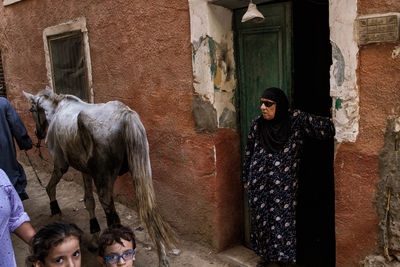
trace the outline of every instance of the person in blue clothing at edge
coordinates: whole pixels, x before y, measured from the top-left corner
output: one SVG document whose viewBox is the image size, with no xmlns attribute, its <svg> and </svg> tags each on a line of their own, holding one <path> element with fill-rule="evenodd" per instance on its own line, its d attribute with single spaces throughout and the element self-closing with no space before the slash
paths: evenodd
<svg viewBox="0 0 400 267">
<path fill-rule="evenodd" d="M 0 167 L 6 173 L 18 194 L 22 201 L 29 198 L 25 190 L 27 183 L 26 175 L 23 168 L 16 159 L 16 151 L 14 141 L 14 137 L 20 150 L 28 150 L 32 148 L 32 142 L 22 121 L 17 113 L 10 103 L 6 98 L 0 97 Z"/>
<path fill-rule="evenodd" d="M 296 213 L 298 178 L 299 165 L 305 137 L 320 139 L 328 139 L 333 137 L 335 133 L 334 125 L 329 117 L 316 116 L 297 110 L 290 111 L 288 100 L 284 92 L 278 88 L 268 88 L 263 93 L 260 100 L 260 106 L 262 114 L 255 118 L 252 122 L 248 136 L 243 167 L 243 177 L 244 187 L 248 190 L 251 222 L 251 232 L 250 237 L 253 251 L 263 259 L 257 266 L 295 266 L 296 260 Z"/>
</svg>

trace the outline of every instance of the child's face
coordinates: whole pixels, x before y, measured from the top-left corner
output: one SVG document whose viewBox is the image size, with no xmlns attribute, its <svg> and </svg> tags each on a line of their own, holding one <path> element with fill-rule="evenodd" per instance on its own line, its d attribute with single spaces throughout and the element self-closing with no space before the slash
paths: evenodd
<svg viewBox="0 0 400 267">
<path fill-rule="evenodd" d="M 45 263 L 38 262 L 34 267 L 81 267 L 81 257 L 79 240 L 76 236 L 71 236 L 66 238 L 63 242 L 54 247 L 51 248 L 48 255 L 45 259 Z"/>
<path fill-rule="evenodd" d="M 132 241 L 128 241 L 124 239 L 121 239 L 123 245 L 119 244 L 120 243 L 115 242 L 110 246 L 106 247 L 104 254 L 107 257 L 115 255 L 121 255 L 126 252 L 134 250 L 133 248 Z M 133 258 L 129 260 L 124 260 L 123 258 L 119 258 L 119 260 L 117 264 L 110 264 L 106 262 L 104 258 L 99 258 L 99 260 L 103 265 L 104 266 L 108 267 L 123 266 L 129 267 L 133 265 L 133 263 L 135 260 L 135 256 L 133 256 Z"/>
</svg>

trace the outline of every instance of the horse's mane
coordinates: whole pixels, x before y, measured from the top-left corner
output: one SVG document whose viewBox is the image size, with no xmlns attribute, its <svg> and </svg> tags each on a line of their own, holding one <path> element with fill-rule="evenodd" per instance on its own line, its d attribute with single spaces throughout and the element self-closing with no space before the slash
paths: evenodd
<svg viewBox="0 0 400 267">
<path fill-rule="evenodd" d="M 82 100 L 77 97 L 73 95 L 65 94 L 58 94 L 53 92 L 49 90 L 44 90 L 40 92 L 39 92 L 38 96 L 40 97 L 44 97 L 45 99 L 49 99 L 53 101 L 56 105 L 57 104 L 63 100 L 65 99 L 68 100 L 78 102 L 83 102 Z"/>
</svg>

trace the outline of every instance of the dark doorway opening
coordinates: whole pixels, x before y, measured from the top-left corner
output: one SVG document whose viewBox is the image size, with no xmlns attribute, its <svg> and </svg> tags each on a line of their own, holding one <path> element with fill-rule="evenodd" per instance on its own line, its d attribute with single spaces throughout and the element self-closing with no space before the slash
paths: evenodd
<svg viewBox="0 0 400 267">
<path fill-rule="evenodd" d="M 297 222 L 297 257 L 298 263 L 310 267 L 326 267 L 335 266 L 335 243 L 334 220 L 334 176 L 333 171 L 334 143 L 333 139 L 328 141 L 306 140 L 299 179 Z M 294 0 L 293 5 L 293 47 L 294 51 L 293 96 L 294 107 L 317 115 L 329 116 L 332 103 L 330 96 L 329 72 L 332 56 L 329 35 L 329 5 L 328 0 Z"/>
<path fill-rule="evenodd" d="M 282 1 L 278 0 L 258 5 L 259 9 L 267 19 L 262 23 L 241 23 L 241 19 L 247 8 L 238 9 L 234 10 L 234 22 L 238 76 L 238 98 L 240 114 L 242 145 L 244 145 L 251 119 L 259 112 L 259 106 L 250 103 L 258 103 L 258 97 L 264 89 L 270 86 L 279 86 L 287 93 L 291 100 L 292 107 L 317 115 L 329 116 L 332 103 L 330 95 L 330 68 L 332 61 L 329 27 L 329 5 L 328 0 L 304 0 Z M 300 266 L 313 267 L 328 267 L 335 266 L 334 176 L 333 170 L 334 144 L 333 139 L 328 141 L 307 140 L 304 148 L 299 182 L 297 220 L 297 260 Z M 244 243 L 250 247 L 249 219 L 246 192 L 244 191 L 245 220 L 244 229 Z M 274 42 L 267 38 L 270 31 L 280 31 L 285 29 Z M 274 57 L 281 57 L 277 62 L 284 62 L 283 67 L 278 64 L 272 64 Z M 286 77 L 285 82 L 281 82 L 282 77 Z"/>
</svg>

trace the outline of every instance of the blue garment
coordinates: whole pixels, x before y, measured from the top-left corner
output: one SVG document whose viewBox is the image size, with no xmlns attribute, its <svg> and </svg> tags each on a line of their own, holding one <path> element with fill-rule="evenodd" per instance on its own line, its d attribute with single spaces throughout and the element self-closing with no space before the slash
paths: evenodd
<svg viewBox="0 0 400 267">
<path fill-rule="evenodd" d="M 21 224 L 30 220 L 29 216 L 25 212 L 21 201 L 18 195 L 4 171 L 0 169 L 0 242 L 1 246 L 0 253 L 0 267 L 17 267 L 16 263 L 11 239 L 10 233 L 15 231 Z"/>
<path fill-rule="evenodd" d="M 296 214 L 298 174 L 304 138 L 308 137 L 322 140 L 332 138 L 335 133 L 334 127 L 329 118 L 317 116 L 296 110 L 290 113 L 291 132 L 288 140 L 281 150 L 276 152 L 266 152 L 261 141 L 259 122 L 263 119 L 261 115 L 253 120 L 248 136 L 243 169 L 243 181 L 248 184 L 248 191 L 251 220 L 251 241 L 253 250 L 265 260 L 279 262 L 296 262 Z"/>
<path fill-rule="evenodd" d="M 22 121 L 10 103 L 6 98 L 0 97 L 0 169 L 3 169 L 9 178 L 15 189 L 20 196 L 27 196 L 25 190 L 27 183 L 26 176 L 23 167 L 18 162 L 16 156 L 16 151 L 14 141 L 14 137 L 19 147 L 22 150 L 27 150 L 32 148 L 32 142 Z"/>
</svg>

